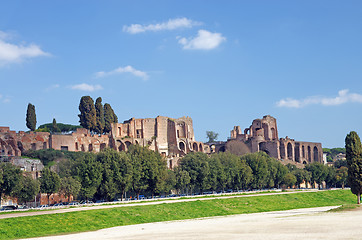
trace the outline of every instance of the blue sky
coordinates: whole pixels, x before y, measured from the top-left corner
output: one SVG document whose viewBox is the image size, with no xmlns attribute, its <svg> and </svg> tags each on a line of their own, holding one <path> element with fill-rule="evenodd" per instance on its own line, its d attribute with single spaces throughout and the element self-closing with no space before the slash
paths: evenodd
<svg viewBox="0 0 362 240">
<path fill-rule="evenodd" d="M 233 126 L 249 127 L 253 119 L 269 114 L 277 118 L 279 137 L 288 136 L 300 141 L 322 142 L 324 147 L 342 147 L 347 133 L 352 130 L 362 133 L 362 1 L 208 1 L 0 1 L 0 126 L 8 126 L 14 130 L 26 130 L 25 119 L 27 103 L 35 104 L 38 125 L 56 120 L 63 123 L 78 124 L 78 107 L 81 96 L 89 95 L 95 99 L 101 95 L 104 103 L 110 103 L 121 121 L 131 118 L 153 118 L 159 115 L 175 118 L 189 115 L 193 120 L 196 140 L 206 141 L 206 130 L 212 130 L 219 133 L 219 140 L 226 140 Z"/>
</svg>

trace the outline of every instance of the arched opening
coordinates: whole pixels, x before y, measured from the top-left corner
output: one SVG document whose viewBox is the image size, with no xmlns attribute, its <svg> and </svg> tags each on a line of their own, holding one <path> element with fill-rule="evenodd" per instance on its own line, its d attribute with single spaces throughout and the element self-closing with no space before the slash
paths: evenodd
<svg viewBox="0 0 362 240">
<path fill-rule="evenodd" d="M 283 143 L 281 143 L 279 147 L 280 157 L 281 159 L 285 159 L 285 147 Z"/>
<path fill-rule="evenodd" d="M 88 151 L 91 152 L 93 151 L 93 145 L 91 144 L 89 144 Z"/>
<path fill-rule="evenodd" d="M 84 152 L 85 152 L 85 148 L 83 143 L 81 146 L 81 151 Z"/>
<path fill-rule="evenodd" d="M 179 142 L 179 147 L 181 151 L 185 152 L 185 144 L 183 142 Z"/>
<path fill-rule="evenodd" d="M 303 144 L 302 149 L 302 157 L 305 158 L 305 148 Z"/>
<path fill-rule="evenodd" d="M 269 155 L 270 155 L 270 151 L 267 149 L 266 144 L 265 142 L 261 142 L 260 144 L 259 142 L 259 151 L 262 151 L 268 154 Z"/>
<path fill-rule="evenodd" d="M 104 150 L 106 147 L 106 143 L 101 143 L 100 146 L 100 151 Z"/>
<path fill-rule="evenodd" d="M 75 146 L 75 150 L 78 151 L 79 149 L 78 143 L 76 141 Z"/>
<path fill-rule="evenodd" d="M 307 162 L 305 161 L 303 161 L 303 164 L 307 164 Z"/>
<path fill-rule="evenodd" d="M 139 143 L 136 139 L 135 141 L 135 144 L 138 145 L 139 145 Z"/>
<path fill-rule="evenodd" d="M 295 157 L 295 161 L 298 162 L 300 162 L 300 147 L 298 146 L 299 147 L 296 146 L 294 150 Z"/>
<path fill-rule="evenodd" d="M 271 134 L 272 140 L 275 140 L 276 138 L 276 133 L 275 128 L 271 128 Z"/>
<path fill-rule="evenodd" d="M 313 153 L 314 157 L 313 158 L 314 162 L 319 162 L 319 159 L 318 148 L 315 146 L 313 150 Z"/>
<path fill-rule="evenodd" d="M 225 152 L 226 148 L 225 150 L 225 146 L 223 146 L 219 148 L 219 152 Z"/>
<path fill-rule="evenodd" d="M 125 142 L 126 148 L 128 151 L 130 144 L 131 146 L 131 142 L 127 141 Z"/>
<path fill-rule="evenodd" d="M 122 131 L 121 133 L 121 127 L 118 127 L 118 135 L 121 136 L 122 134 L 121 135 Z"/>
<path fill-rule="evenodd" d="M 119 144 L 118 150 L 121 151 L 126 151 L 125 143 L 124 145 L 121 141 L 117 140 L 117 141 Z"/>
<path fill-rule="evenodd" d="M 311 149 L 309 145 L 307 149 L 308 157 L 308 161 L 311 162 Z"/>
<path fill-rule="evenodd" d="M 198 147 L 197 143 L 194 142 L 192 147 L 193 149 L 193 151 L 197 152 L 198 151 Z"/>
<path fill-rule="evenodd" d="M 292 149 L 293 151 L 292 145 L 293 144 L 289 143 L 287 145 L 287 155 L 289 160 L 293 160 L 293 154 Z"/>
<path fill-rule="evenodd" d="M 202 152 L 203 152 L 203 148 L 201 142 L 199 145 L 199 151 Z"/>
</svg>

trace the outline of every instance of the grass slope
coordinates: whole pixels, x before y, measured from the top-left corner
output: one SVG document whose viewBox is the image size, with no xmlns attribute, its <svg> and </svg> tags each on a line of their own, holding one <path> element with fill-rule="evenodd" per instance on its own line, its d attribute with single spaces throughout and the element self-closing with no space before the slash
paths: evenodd
<svg viewBox="0 0 362 240">
<path fill-rule="evenodd" d="M 243 198 L 237 198 L 196 201 L 192 202 L 177 202 L 173 203 L 154 205 L 94 210 L 66 213 L 4 219 L 0 220 L 0 239 L 6 239 L 23 238 L 62 234 L 95 230 L 117 226 L 163 221 L 189 219 L 204 217 L 220 216 L 237 214 L 284 210 L 300 208 L 316 207 L 349 204 L 355 203 L 355 196 L 348 190 L 334 190 L 336 191 L 304 192 L 282 195 L 259 196 Z"/>
</svg>

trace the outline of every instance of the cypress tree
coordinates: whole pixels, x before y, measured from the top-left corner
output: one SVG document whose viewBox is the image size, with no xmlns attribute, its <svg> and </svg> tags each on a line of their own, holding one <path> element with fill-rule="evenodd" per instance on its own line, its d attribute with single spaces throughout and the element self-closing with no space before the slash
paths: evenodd
<svg viewBox="0 0 362 240">
<path fill-rule="evenodd" d="M 111 123 L 116 123 L 118 122 L 118 118 L 110 105 L 111 104 L 105 103 L 104 108 L 104 117 L 105 123 L 104 132 L 107 133 L 111 131 Z"/>
<path fill-rule="evenodd" d="M 94 131 L 96 126 L 96 112 L 93 99 L 89 96 L 83 96 L 80 101 L 79 108 L 80 114 L 78 115 L 80 120 L 79 121 L 81 126 L 92 131 Z"/>
<path fill-rule="evenodd" d="M 60 128 L 58 126 L 55 118 L 53 118 L 52 127 L 52 132 L 61 132 Z"/>
<path fill-rule="evenodd" d="M 105 124 L 104 113 L 104 109 L 102 103 L 102 98 L 100 97 L 99 96 L 96 100 L 95 106 L 96 112 L 96 125 L 95 130 L 97 133 L 102 134 L 104 129 Z"/>
<path fill-rule="evenodd" d="M 30 103 L 29 103 L 27 108 L 26 119 L 26 125 L 31 131 L 35 131 L 36 127 L 36 119 L 35 106 Z"/>
<path fill-rule="evenodd" d="M 360 200 L 362 191 L 362 150 L 361 141 L 357 133 L 353 131 L 352 131 L 346 136 L 345 141 L 346 155 L 348 171 L 348 182 L 351 187 L 351 190 L 353 194 L 357 195 L 357 203 L 360 204 Z"/>
</svg>

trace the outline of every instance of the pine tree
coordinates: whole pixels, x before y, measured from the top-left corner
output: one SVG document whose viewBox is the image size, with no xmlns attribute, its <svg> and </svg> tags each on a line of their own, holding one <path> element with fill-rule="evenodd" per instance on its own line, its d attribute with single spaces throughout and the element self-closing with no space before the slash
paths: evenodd
<svg viewBox="0 0 362 240">
<path fill-rule="evenodd" d="M 83 96 L 80 101 L 79 108 L 80 114 L 78 115 L 80 120 L 79 121 L 81 126 L 92 131 L 94 131 L 96 126 L 96 110 L 95 108 L 93 99 L 89 96 Z"/>
<path fill-rule="evenodd" d="M 104 129 L 105 124 L 104 113 L 104 109 L 102 103 L 102 98 L 100 97 L 99 96 L 96 100 L 95 106 L 96 112 L 96 125 L 95 130 L 97 133 L 102 134 Z"/>
<path fill-rule="evenodd" d="M 116 123 L 118 122 L 118 118 L 110 105 L 111 104 L 105 103 L 104 108 L 104 117 L 105 123 L 104 132 L 107 133 L 111 131 L 111 123 Z"/>
<path fill-rule="evenodd" d="M 353 194 L 357 195 L 357 203 L 360 204 L 360 200 L 362 191 L 362 150 L 361 141 L 357 133 L 353 131 L 351 131 L 346 137 L 345 141 L 346 155 L 348 171 L 348 182 L 351 187 L 351 190 Z"/>
<path fill-rule="evenodd" d="M 31 131 L 35 131 L 36 127 L 36 119 L 35 106 L 30 103 L 29 103 L 27 108 L 26 119 L 26 125 Z"/>
<path fill-rule="evenodd" d="M 58 126 L 55 118 L 53 118 L 52 128 L 52 132 L 61 132 L 60 128 Z"/>
</svg>

